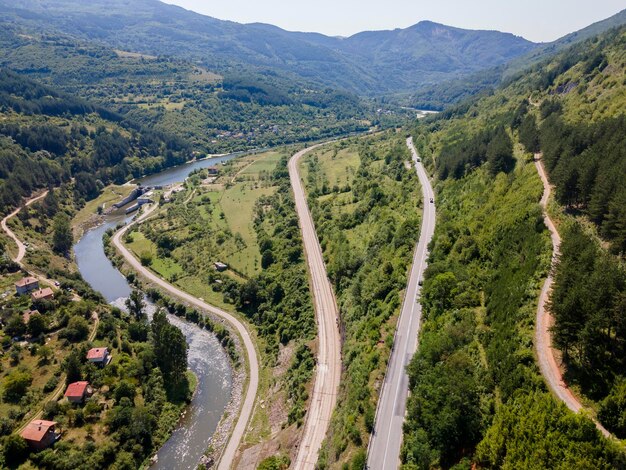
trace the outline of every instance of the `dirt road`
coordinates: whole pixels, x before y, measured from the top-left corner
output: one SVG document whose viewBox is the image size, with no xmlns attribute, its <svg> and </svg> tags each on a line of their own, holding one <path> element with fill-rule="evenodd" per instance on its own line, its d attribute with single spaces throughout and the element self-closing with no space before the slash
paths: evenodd
<svg viewBox="0 0 626 470">
<path fill-rule="evenodd" d="M 374 470 L 395 469 L 400 467 L 400 451 L 403 435 L 403 428 L 409 384 L 406 366 L 417 349 L 422 310 L 419 298 L 421 287 L 419 283 L 427 266 L 428 246 L 434 233 L 436 217 L 435 208 L 433 191 L 427 174 L 419 158 L 411 137 L 406 142 L 411 153 L 413 162 L 420 181 L 424 207 L 419 239 L 414 254 L 403 303 L 394 338 L 394 342 L 378 404 L 374 428 L 368 449 L 368 468 Z"/>
<path fill-rule="evenodd" d="M 552 273 L 548 274 L 541 291 L 538 304 L 536 323 L 535 344 L 540 370 L 552 392 L 571 410 L 577 413 L 585 408 L 565 383 L 559 366 L 555 357 L 550 330 L 553 320 L 547 309 L 553 281 Z M 544 191 L 540 203 L 543 210 L 544 221 L 551 235 L 553 249 L 552 262 L 553 267 L 558 257 L 561 239 L 555 225 L 549 216 L 546 209 L 551 192 L 551 187 L 546 175 L 541 158 L 541 154 L 535 154 L 535 165 L 544 186 Z M 611 435 L 598 421 L 594 419 L 597 428 L 607 437 Z"/>
<path fill-rule="evenodd" d="M 298 170 L 298 163 L 304 154 L 322 144 L 318 144 L 296 153 L 289 161 L 288 168 L 301 230 L 313 296 L 318 330 L 318 349 L 316 373 L 313 392 L 308 410 L 303 435 L 298 450 L 297 456 L 292 468 L 297 469 L 314 469 L 317 462 L 319 450 L 326 435 L 332 413 L 335 408 L 341 373 L 341 348 L 338 324 L 338 310 L 333 290 L 327 275 L 321 249 L 310 212 L 308 208 L 305 194 Z"/>
<path fill-rule="evenodd" d="M 219 462 L 218 470 L 227 470 L 231 467 L 239 446 L 244 435 L 253 410 L 259 382 L 259 364 L 255 345 L 248 331 L 242 322 L 232 314 L 211 305 L 183 291 L 164 280 L 142 265 L 121 242 L 123 235 L 135 224 L 140 223 L 151 215 L 158 206 L 153 203 L 145 212 L 134 221 L 117 231 L 112 238 L 112 243 L 125 259 L 129 265 L 147 279 L 172 295 L 201 309 L 209 312 L 224 319 L 233 326 L 241 337 L 248 357 L 249 375 L 248 386 L 238 420 Z"/>
<path fill-rule="evenodd" d="M 44 198 L 48 193 L 48 189 L 45 192 L 28 200 L 24 205 L 19 207 L 12 212 L 3 219 L 0 223 L 2 229 L 10 238 L 14 240 L 18 248 L 18 252 L 17 256 L 13 259 L 17 264 L 22 265 L 22 261 L 24 257 L 26 252 L 26 248 L 23 242 L 17 238 L 13 231 L 9 228 L 7 224 L 9 220 L 13 217 L 24 207 L 30 206 L 32 204 Z"/>
</svg>

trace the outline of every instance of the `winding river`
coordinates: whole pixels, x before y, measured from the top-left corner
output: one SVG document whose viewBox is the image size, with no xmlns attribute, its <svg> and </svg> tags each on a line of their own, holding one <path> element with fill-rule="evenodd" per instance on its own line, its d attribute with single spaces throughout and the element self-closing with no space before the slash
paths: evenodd
<svg viewBox="0 0 626 470">
<path fill-rule="evenodd" d="M 192 470 L 196 468 L 203 455 L 229 401 L 232 387 L 232 373 L 227 355 L 214 335 L 173 315 L 168 315 L 169 321 L 181 329 L 186 338 L 189 347 L 188 352 L 189 366 L 198 378 L 198 386 L 190 405 L 179 425 L 170 438 L 157 453 L 158 460 L 151 468 L 162 470 L 171 469 Z M 109 215 L 103 224 L 86 232 L 73 248 L 79 269 L 84 279 L 109 302 L 121 307 L 131 290 L 123 275 L 113 266 L 104 253 L 102 237 L 106 230 L 132 218 L 127 216 Z M 236 157 L 242 154 L 228 155 L 194 162 L 175 167 L 141 179 L 136 182 L 145 186 L 167 185 L 183 181 L 193 170 L 208 167 Z"/>
</svg>

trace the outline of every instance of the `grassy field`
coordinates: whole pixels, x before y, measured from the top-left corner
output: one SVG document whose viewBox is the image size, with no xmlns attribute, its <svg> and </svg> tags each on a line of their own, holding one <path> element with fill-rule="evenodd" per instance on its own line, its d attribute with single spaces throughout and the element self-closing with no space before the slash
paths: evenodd
<svg viewBox="0 0 626 470">
<path fill-rule="evenodd" d="M 220 176 L 211 183 L 206 183 L 208 174 L 202 171 L 190 177 L 186 184 L 186 190 L 176 195 L 171 204 L 165 206 L 159 214 L 141 228 L 141 233 L 134 233 L 129 247 L 138 257 L 145 251 L 152 255 L 151 268 L 166 279 L 178 283 L 188 291 L 220 306 L 224 306 L 221 293 L 213 290 L 207 281 L 209 274 L 215 272 L 213 264 L 218 261 L 228 264 L 229 269 L 223 274 L 237 280 L 243 280 L 260 272 L 260 253 L 253 224 L 255 205 L 259 198 L 273 194 L 276 188 L 271 185 L 268 177 L 285 152 L 271 151 L 234 160 L 220 168 Z M 158 246 L 158 236 L 170 236 L 176 246 L 166 255 Z"/>
</svg>

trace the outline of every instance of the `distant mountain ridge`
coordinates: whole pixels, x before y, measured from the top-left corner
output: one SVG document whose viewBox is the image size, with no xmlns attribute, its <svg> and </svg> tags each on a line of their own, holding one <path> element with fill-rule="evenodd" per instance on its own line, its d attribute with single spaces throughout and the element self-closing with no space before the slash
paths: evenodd
<svg viewBox="0 0 626 470">
<path fill-rule="evenodd" d="M 405 29 L 362 32 L 346 38 L 331 37 L 315 33 L 289 32 L 274 26 L 259 23 L 244 25 L 205 16 L 154 0 L 92 0 L 88 2 L 77 0 L 0 0 L 0 21 L 39 27 L 43 30 L 56 30 L 123 49 L 152 54 L 177 56 L 196 61 L 220 73 L 248 69 L 279 72 L 326 86 L 371 95 L 412 91 L 424 85 L 458 77 L 505 63 L 536 48 L 537 44 L 511 34 L 494 31 L 471 31 L 424 21 Z"/>
</svg>

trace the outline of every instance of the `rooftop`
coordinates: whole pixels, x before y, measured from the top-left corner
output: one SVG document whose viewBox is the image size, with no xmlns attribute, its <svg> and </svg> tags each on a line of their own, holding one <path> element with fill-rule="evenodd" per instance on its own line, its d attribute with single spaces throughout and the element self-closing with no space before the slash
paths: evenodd
<svg viewBox="0 0 626 470">
<path fill-rule="evenodd" d="M 64 395 L 65 397 L 78 398 L 82 398 L 84 395 L 86 390 L 90 383 L 86 381 L 80 381 L 69 384 L 66 391 Z"/>
<path fill-rule="evenodd" d="M 54 291 L 51 288 L 47 287 L 46 288 L 40 289 L 31 293 L 32 298 L 36 300 L 39 299 L 46 298 L 54 295 Z"/>
<path fill-rule="evenodd" d="M 103 359 L 108 353 L 108 348 L 104 347 L 105 348 L 93 348 L 89 350 L 87 354 L 87 358 L 88 360 L 95 359 Z"/>
<path fill-rule="evenodd" d="M 16 282 L 15 285 L 18 287 L 24 287 L 38 282 L 37 278 L 31 277 L 25 277 Z"/>
<path fill-rule="evenodd" d="M 57 423 L 53 421 L 41 420 L 33 420 L 27 425 L 21 433 L 21 435 L 24 439 L 38 442 L 42 440 L 51 427 L 55 427 Z"/>
</svg>

